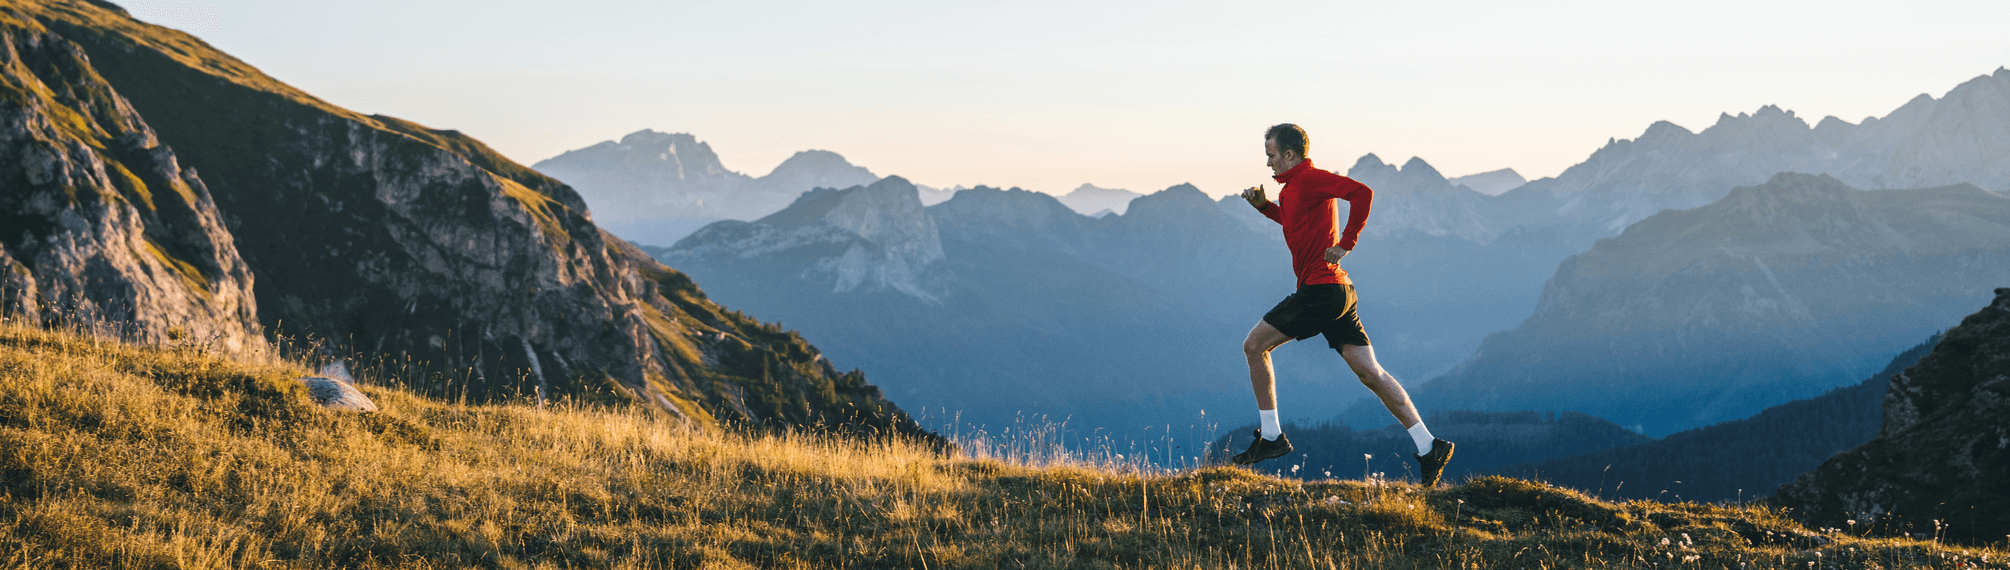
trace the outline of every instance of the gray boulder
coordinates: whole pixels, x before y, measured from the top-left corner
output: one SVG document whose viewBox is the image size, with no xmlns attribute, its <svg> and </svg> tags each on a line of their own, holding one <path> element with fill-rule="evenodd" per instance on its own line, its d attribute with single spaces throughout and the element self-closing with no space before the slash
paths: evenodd
<svg viewBox="0 0 2010 570">
<path fill-rule="evenodd" d="M 376 412 L 379 408 L 370 399 L 350 384 L 335 379 L 323 377 L 302 377 L 297 380 L 309 390 L 309 394 L 316 404 L 335 410 L 362 412 Z"/>
</svg>

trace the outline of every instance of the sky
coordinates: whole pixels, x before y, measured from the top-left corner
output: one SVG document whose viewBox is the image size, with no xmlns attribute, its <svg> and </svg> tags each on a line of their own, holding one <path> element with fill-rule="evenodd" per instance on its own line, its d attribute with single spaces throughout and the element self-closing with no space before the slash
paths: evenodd
<svg viewBox="0 0 2010 570">
<path fill-rule="evenodd" d="M 1269 180 L 1260 144 L 1266 126 L 1289 121 L 1307 128 L 1316 165 L 1343 172 L 1366 152 L 1394 164 L 1419 156 L 1450 177 L 1512 167 L 1529 179 L 1556 175 L 1614 138 L 1634 138 L 1659 119 L 1700 131 L 1719 117 L 1775 104 L 1809 120 L 1882 116 L 1921 93 L 1939 97 L 1959 83 L 2010 64 L 2010 2 L 1524 1 L 1055 1 L 477 0 L 218 0 L 209 2 L 119 2 L 140 19 L 187 31 L 275 77 L 345 108 L 466 132 L 525 165 L 643 129 L 690 133 L 711 145 L 727 168 L 759 177 L 801 149 L 829 149 L 874 172 L 937 187 L 993 185 L 1062 194 L 1084 183 L 1147 193 L 1185 182 L 1220 196 Z"/>
</svg>

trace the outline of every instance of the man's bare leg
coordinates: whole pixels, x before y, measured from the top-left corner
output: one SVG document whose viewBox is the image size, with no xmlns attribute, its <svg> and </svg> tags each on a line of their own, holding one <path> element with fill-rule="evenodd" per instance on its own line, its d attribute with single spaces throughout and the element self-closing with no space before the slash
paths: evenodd
<svg viewBox="0 0 2010 570">
<path fill-rule="evenodd" d="M 1377 395 L 1388 410 L 1407 429 L 1421 422 L 1421 418 L 1402 385 L 1377 363 L 1372 346 L 1344 345 L 1340 352 L 1361 383 Z"/>
<path fill-rule="evenodd" d="M 1246 337 L 1243 348 L 1249 366 L 1251 385 L 1256 398 L 1259 410 L 1276 410 L 1274 370 L 1270 355 L 1271 351 L 1292 339 L 1266 322 L 1260 320 Z"/>
<path fill-rule="evenodd" d="M 1251 385 L 1259 406 L 1260 427 L 1248 450 L 1229 458 L 1236 464 L 1250 464 L 1286 455 L 1292 451 L 1292 446 L 1282 432 L 1280 420 L 1277 416 L 1274 371 L 1270 357 L 1271 350 L 1292 339 L 1267 323 L 1259 321 L 1246 338 L 1243 347 L 1250 370 Z"/>
<path fill-rule="evenodd" d="M 1405 389 L 1375 359 L 1372 347 L 1360 345 L 1344 345 L 1340 352 L 1363 384 L 1373 391 L 1409 433 L 1418 450 L 1416 457 L 1420 467 L 1420 481 L 1424 487 L 1433 487 L 1438 483 L 1455 447 L 1454 443 L 1433 437 L 1418 414 Z"/>
</svg>

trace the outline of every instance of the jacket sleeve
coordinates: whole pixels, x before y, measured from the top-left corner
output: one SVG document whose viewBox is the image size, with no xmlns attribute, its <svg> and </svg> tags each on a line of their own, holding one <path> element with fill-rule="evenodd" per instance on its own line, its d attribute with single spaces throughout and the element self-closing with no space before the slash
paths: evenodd
<svg viewBox="0 0 2010 570">
<path fill-rule="evenodd" d="M 1271 220 L 1280 224 L 1282 223 L 1280 215 L 1281 207 L 1273 200 L 1266 202 L 1266 206 L 1257 211 Z"/>
<path fill-rule="evenodd" d="M 1338 245 L 1345 250 L 1352 251 L 1357 244 L 1358 235 L 1364 227 L 1371 209 L 1373 194 L 1372 189 L 1350 178 L 1342 177 L 1342 183 L 1337 186 L 1336 198 L 1345 200 L 1349 205 L 1347 222 L 1341 234 Z"/>
</svg>

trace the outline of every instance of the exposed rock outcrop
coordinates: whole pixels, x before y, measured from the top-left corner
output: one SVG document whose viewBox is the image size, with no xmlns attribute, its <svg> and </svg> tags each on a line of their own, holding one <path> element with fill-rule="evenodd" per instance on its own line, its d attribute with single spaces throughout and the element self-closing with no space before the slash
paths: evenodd
<svg viewBox="0 0 2010 570">
<path fill-rule="evenodd" d="M 203 181 L 193 169 L 184 169 L 129 102 L 96 73 L 84 52 L 65 38 L 34 25 L 0 25 L 0 314 L 10 313 L 41 321 L 109 327 L 142 342 L 199 341 L 235 352 L 257 344 L 260 329 L 251 292 L 253 280 Z"/>
<path fill-rule="evenodd" d="M 828 287 L 831 293 L 890 291 L 938 304 L 947 293 L 942 244 L 935 223 L 925 214 L 916 186 L 895 175 L 869 185 L 841 189 L 821 188 L 803 194 L 790 207 L 750 223 L 729 221 L 712 224 L 680 242 L 666 258 L 675 263 L 713 264 L 777 256 L 802 269 L 799 277 Z"/>
<path fill-rule="evenodd" d="M 647 401 L 702 425 L 723 422 L 792 425 L 825 423 L 881 432 L 922 433 L 857 372 L 840 373 L 798 336 L 712 304 L 688 279 L 593 225 L 581 198 L 566 185 L 512 162 L 461 133 L 341 109 L 288 86 L 186 34 L 138 22 L 110 4 L 76 0 L 0 4 L 0 33 L 8 37 L 7 96 L 0 104 L 0 150 L 21 161 L 0 162 L 7 293 L 10 312 L 93 311 L 157 335 L 254 339 L 258 330 L 302 340 L 325 356 L 348 358 L 428 393 L 485 399 L 573 397 Z"/>
<path fill-rule="evenodd" d="M 1992 303 L 1948 331 L 1937 347 L 1916 365 L 1893 377 L 1883 404 L 1884 423 L 1877 437 L 1864 445 L 1839 454 L 1779 490 L 1775 500 L 1811 526 L 1843 528 L 1863 524 L 1914 533 L 1930 533 L 1965 542 L 1995 542 L 2010 534 L 2010 288 L 2001 288 Z"/>
</svg>

